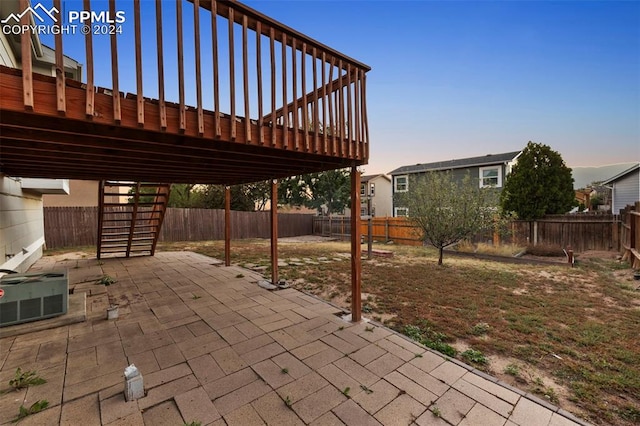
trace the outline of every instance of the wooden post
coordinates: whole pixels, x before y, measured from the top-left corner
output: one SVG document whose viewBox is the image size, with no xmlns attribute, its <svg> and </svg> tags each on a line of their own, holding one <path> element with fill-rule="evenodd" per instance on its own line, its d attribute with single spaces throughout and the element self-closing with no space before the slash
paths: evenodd
<svg viewBox="0 0 640 426">
<path fill-rule="evenodd" d="M 229 186 L 225 186 L 225 232 L 225 266 L 230 266 L 230 246 L 231 234 L 230 217 L 230 213 L 231 195 Z"/>
<path fill-rule="evenodd" d="M 85 93 L 86 93 L 86 117 L 93 120 L 94 112 L 94 77 L 93 52 L 92 35 L 90 30 L 85 36 L 85 51 L 86 73 L 87 77 Z M 83 0 L 83 4 L 84 10 L 91 10 L 90 0 Z"/>
<path fill-rule="evenodd" d="M 351 169 L 351 275 L 352 290 L 351 299 L 351 308 L 352 322 L 359 322 L 361 319 L 361 274 L 362 270 L 361 259 L 361 249 L 360 210 L 360 174 L 355 163 Z"/>
<path fill-rule="evenodd" d="M 33 110 L 34 104 L 32 73 L 32 34 L 30 28 L 21 34 L 21 50 L 22 72 L 23 94 L 23 103 L 26 110 Z M 20 25 L 24 28 L 30 26 L 30 20 L 31 12 L 26 13 L 26 10 L 31 6 L 27 0 L 20 0 L 19 5 L 20 10 L 24 11 L 23 15 L 20 19 Z"/>
<path fill-rule="evenodd" d="M 385 224 L 384 222 L 385 228 L 385 243 L 389 241 L 389 217 L 385 218 Z"/>
<path fill-rule="evenodd" d="M 637 249 L 636 240 L 636 227 L 638 222 L 637 217 L 633 215 L 634 209 L 630 209 L 628 216 L 630 220 L 629 221 L 630 228 L 629 229 L 629 250 Z M 639 207 L 636 203 L 636 209 Z M 632 263 L 633 265 L 633 260 Z"/>
<path fill-rule="evenodd" d="M 277 245 L 278 231 L 277 208 L 277 201 L 278 197 L 277 188 L 277 180 L 273 178 L 271 185 L 271 253 L 272 275 L 272 285 L 278 285 L 278 262 Z"/>
</svg>

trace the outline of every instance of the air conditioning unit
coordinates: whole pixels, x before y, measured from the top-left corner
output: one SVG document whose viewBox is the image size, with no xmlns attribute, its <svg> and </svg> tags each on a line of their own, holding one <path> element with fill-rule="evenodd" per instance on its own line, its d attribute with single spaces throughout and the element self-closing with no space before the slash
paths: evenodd
<svg viewBox="0 0 640 426">
<path fill-rule="evenodd" d="M 0 327 L 62 315 L 67 312 L 68 302 L 68 277 L 66 271 L 49 271 L 36 273 L 18 274 L 11 274 L 0 277 Z"/>
</svg>

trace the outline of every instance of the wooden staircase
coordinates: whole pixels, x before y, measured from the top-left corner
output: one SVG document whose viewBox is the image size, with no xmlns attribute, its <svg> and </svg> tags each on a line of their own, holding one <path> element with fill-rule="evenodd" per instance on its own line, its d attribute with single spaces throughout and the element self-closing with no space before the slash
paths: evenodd
<svg viewBox="0 0 640 426">
<path fill-rule="evenodd" d="M 99 213 L 97 259 L 107 255 L 129 257 L 134 254 L 141 255 L 154 255 L 166 209 L 169 200 L 170 184 L 130 182 L 101 181 L 99 188 Z"/>
</svg>

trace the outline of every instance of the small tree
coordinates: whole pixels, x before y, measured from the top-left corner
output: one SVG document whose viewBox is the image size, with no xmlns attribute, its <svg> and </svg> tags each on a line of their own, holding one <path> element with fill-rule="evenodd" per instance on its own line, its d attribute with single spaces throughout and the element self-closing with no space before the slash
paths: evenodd
<svg viewBox="0 0 640 426">
<path fill-rule="evenodd" d="M 444 248 L 470 237 L 493 228 L 497 217 L 497 195 L 495 189 L 489 188 L 480 188 L 477 179 L 472 179 L 468 173 L 461 181 L 455 180 L 450 172 L 430 172 L 423 176 L 412 177 L 410 185 L 411 191 L 405 194 L 399 194 L 398 202 L 408 208 L 409 220 L 419 228 L 423 240 L 439 250 L 438 265 L 442 265 Z"/>
<path fill-rule="evenodd" d="M 533 220 L 541 218 L 546 214 L 562 214 L 567 212 L 577 205 L 573 183 L 572 171 L 565 164 L 560 154 L 544 144 L 529 142 L 518 159 L 517 163 L 508 177 L 501 194 L 501 205 L 503 210 L 515 212 L 520 219 Z"/>
</svg>

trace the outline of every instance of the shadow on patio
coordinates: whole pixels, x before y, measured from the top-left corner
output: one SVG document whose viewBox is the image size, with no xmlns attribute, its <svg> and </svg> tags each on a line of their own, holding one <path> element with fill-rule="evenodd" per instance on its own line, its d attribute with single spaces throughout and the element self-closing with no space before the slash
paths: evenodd
<svg viewBox="0 0 640 426">
<path fill-rule="evenodd" d="M 50 407 L 23 420 L 21 424 L 84 424 L 177 425 L 194 421 L 207 425 L 299 424 L 398 425 L 566 425 L 585 424 L 545 401 L 498 383 L 495 379 L 416 344 L 375 323 L 348 323 L 336 315 L 343 312 L 331 305 L 293 289 L 270 292 L 255 284 L 262 276 L 238 267 L 224 267 L 218 260 L 188 252 L 162 252 L 153 257 L 99 260 L 66 255 L 43 257 L 31 271 L 69 268 L 70 284 L 76 294 L 83 291 L 87 293 L 87 320 L 76 324 L 0 339 L 0 380 L 6 385 L 17 369 L 36 370 L 48 383 L 0 395 L 0 424 L 7 424 L 18 414 L 20 405 L 46 399 Z M 133 363 L 143 373 L 146 396 L 134 402 L 124 401 L 124 368 Z M 111 303 L 119 303 L 119 319 L 106 320 L 106 307 Z M 108 288 L 94 283 L 105 273 L 117 280 Z"/>
</svg>

